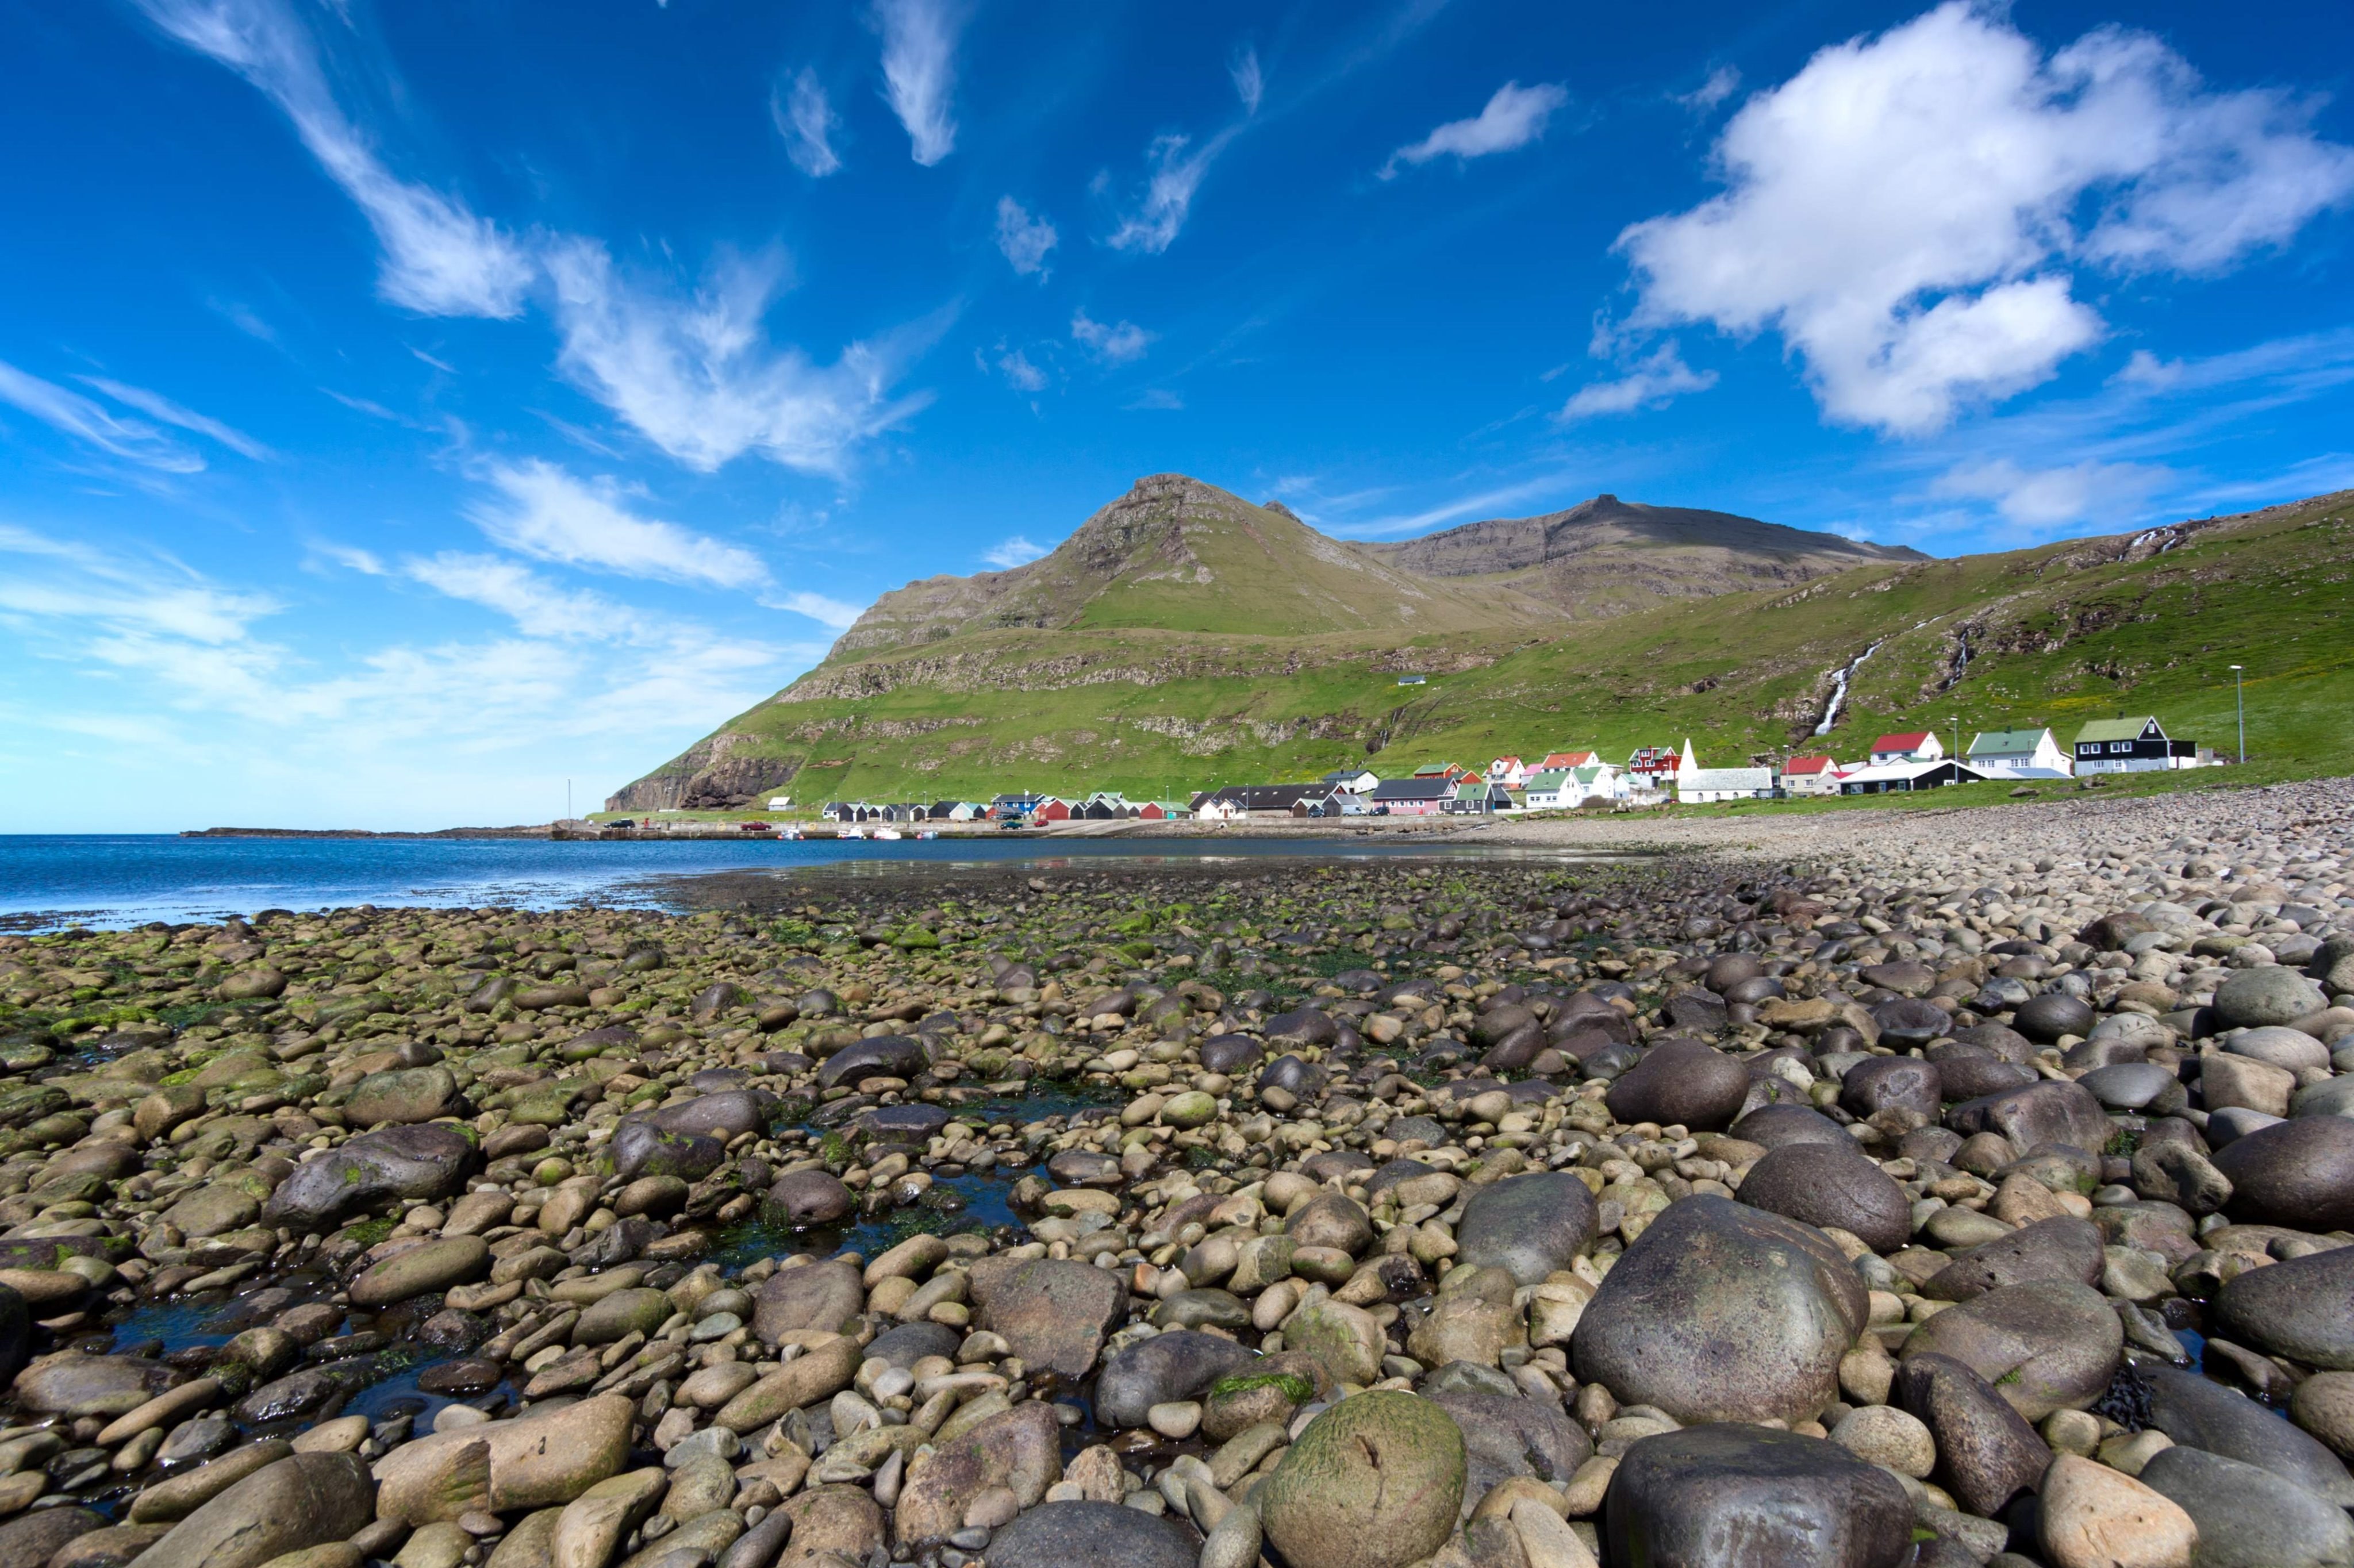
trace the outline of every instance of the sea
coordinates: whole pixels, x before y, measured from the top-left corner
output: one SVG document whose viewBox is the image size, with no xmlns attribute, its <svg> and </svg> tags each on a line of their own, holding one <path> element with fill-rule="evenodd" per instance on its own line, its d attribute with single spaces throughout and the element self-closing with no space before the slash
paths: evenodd
<svg viewBox="0 0 2354 1568">
<path fill-rule="evenodd" d="M 1364 838 L 1235 838 L 1223 841 L 1084 839 L 1060 842 L 1007 839 L 617 842 L 493 838 L 302 838 L 100 835 L 0 835 L 0 931 L 35 932 L 69 927 L 117 927 L 154 922 L 208 921 L 274 908 L 301 911 L 366 906 L 680 908 L 680 879 L 710 874 L 793 870 L 886 875 L 909 868 L 1131 863 L 1143 867 L 1265 858 L 1373 859 L 1494 854 L 1469 845 L 1384 842 Z"/>
</svg>

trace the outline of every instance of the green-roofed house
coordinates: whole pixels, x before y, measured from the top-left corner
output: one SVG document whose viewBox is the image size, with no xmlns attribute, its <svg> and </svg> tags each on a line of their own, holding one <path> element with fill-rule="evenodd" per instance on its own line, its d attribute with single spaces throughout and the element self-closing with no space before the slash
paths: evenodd
<svg viewBox="0 0 2354 1568">
<path fill-rule="evenodd" d="M 2193 742 L 2168 738 L 2156 717 L 2143 715 L 2087 723 L 2080 729 L 2073 745 L 2075 769 L 2078 775 L 2179 769 L 2211 764 L 2211 754 L 2202 754 Z"/>
<path fill-rule="evenodd" d="M 1965 758 L 1972 768 L 2009 772 L 2032 771 L 2063 776 L 2071 770 L 2070 754 L 2060 747 L 2049 727 L 2040 728 L 1980 732 L 1972 739 Z"/>
</svg>

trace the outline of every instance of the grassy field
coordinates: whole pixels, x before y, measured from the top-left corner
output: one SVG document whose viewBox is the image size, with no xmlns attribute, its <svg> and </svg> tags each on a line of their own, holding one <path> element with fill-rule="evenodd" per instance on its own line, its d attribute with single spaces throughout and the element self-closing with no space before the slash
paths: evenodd
<svg viewBox="0 0 2354 1568">
<path fill-rule="evenodd" d="M 990 631 L 829 664 L 723 727 L 729 759 L 760 758 L 796 800 L 982 798 L 1013 788 L 1071 794 L 1104 787 L 1158 800 L 1227 784 L 1310 778 L 1344 763 L 1399 773 L 1426 759 L 1483 765 L 1494 756 L 1590 747 L 1617 760 L 1639 746 L 1694 742 L 1703 766 L 1729 766 L 1820 748 L 1852 761 L 1881 731 L 1935 728 L 1951 744 L 1980 729 L 2051 726 L 2064 745 L 2085 720 L 2155 712 L 2171 733 L 2230 756 L 2236 748 L 2231 664 L 2245 665 L 2249 766 L 2130 789 L 2354 772 L 2354 495 L 2341 494 L 2182 530 L 2172 541 L 2123 535 L 1909 567 L 1869 567 L 1794 590 L 1731 595 L 1586 624 L 1549 639 L 1471 632 L 1278 637 L 1145 628 Z M 1837 669 L 1876 643 L 1827 743 L 1808 738 Z M 1427 671 L 1426 686 L 1399 688 L 1400 670 Z"/>
</svg>

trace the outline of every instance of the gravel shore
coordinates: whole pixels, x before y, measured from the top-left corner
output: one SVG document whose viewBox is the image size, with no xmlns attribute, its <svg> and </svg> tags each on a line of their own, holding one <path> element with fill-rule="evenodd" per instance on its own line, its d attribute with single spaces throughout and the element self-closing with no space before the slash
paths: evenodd
<svg viewBox="0 0 2354 1568">
<path fill-rule="evenodd" d="M 1566 1565 L 2354 1564 L 2354 780 L 2162 797 L 1750 818 L 1595 818 L 1473 829 L 1518 858 L 980 871 L 964 876 L 715 880 L 702 912 L 361 909 L 0 940 L 0 1568 L 842 1568 L 845 1565 L 1563 1568 Z"/>
</svg>

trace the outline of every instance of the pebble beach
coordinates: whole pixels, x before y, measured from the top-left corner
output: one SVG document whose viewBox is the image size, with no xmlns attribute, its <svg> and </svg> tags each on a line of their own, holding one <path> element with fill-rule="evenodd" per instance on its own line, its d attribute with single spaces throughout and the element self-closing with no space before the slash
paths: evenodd
<svg viewBox="0 0 2354 1568">
<path fill-rule="evenodd" d="M 990 868 L 866 878 L 727 874 L 681 882 L 676 911 L 359 907 L 0 936 L 0 1568 L 1564 1568 L 1580 1564 L 2113 1568 L 2354 1564 L 2354 780 L 2156 797 L 1748 818 L 1599 818 L 1481 828 L 1508 857 Z"/>
</svg>

